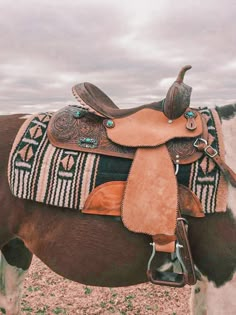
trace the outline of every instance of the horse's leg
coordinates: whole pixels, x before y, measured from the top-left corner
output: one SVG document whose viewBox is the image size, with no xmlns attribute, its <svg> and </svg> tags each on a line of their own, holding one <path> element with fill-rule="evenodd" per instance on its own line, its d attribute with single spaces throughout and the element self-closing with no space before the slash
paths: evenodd
<svg viewBox="0 0 236 315">
<path fill-rule="evenodd" d="M 223 314 L 232 315 L 236 314 L 236 303 L 235 299 L 236 285 L 236 275 L 235 275 L 232 280 L 226 283 L 222 286 L 218 288 L 211 282 L 207 282 L 207 315 L 219 315 Z"/>
<path fill-rule="evenodd" d="M 232 315 L 236 314 L 236 303 L 235 299 L 236 285 L 236 275 L 232 280 L 228 282 L 224 285 L 218 288 L 211 282 L 209 282 L 204 276 L 201 281 L 197 281 L 196 286 L 192 287 L 191 294 L 191 303 L 190 307 L 192 315 L 221 315 L 223 314 Z"/>
<path fill-rule="evenodd" d="M 236 288 L 236 275 L 233 275 L 235 271 L 236 255 L 236 236 L 235 223 L 232 215 L 229 210 L 225 213 L 218 213 L 211 215 L 209 215 L 199 221 L 193 218 L 188 218 L 189 224 L 189 233 L 193 257 L 196 264 L 201 273 L 207 276 L 210 281 L 206 280 L 206 277 L 202 277 L 202 281 L 198 281 L 194 288 L 192 290 L 191 303 L 192 315 L 206 315 L 236 314 L 236 307 L 234 299 L 232 295 Z M 223 310 L 226 308 L 227 312 Z"/>
<path fill-rule="evenodd" d="M 191 315 L 207 315 L 207 282 L 208 282 L 206 278 L 202 278 L 202 280 L 197 282 L 194 286 L 192 286 L 191 290 L 190 307 Z"/>
<path fill-rule="evenodd" d="M 7 115 L 5 116 L 0 116 L 0 184 L 0 223 L 1 221 L 0 231 L 0 307 L 4 308 L 7 314 L 20 314 L 20 286 L 23 281 L 25 272 L 29 267 L 32 257 L 27 248 L 25 247 L 23 242 L 18 239 L 12 239 L 15 234 L 11 228 L 18 224 L 17 209 L 20 209 L 22 202 L 11 195 L 7 179 L 7 166 L 9 153 L 17 131 L 24 121 L 25 120 L 20 119 L 22 115 Z"/>
<path fill-rule="evenodd" d="M 32 255 L 21 240 L 17 239 L 14 239 L 4 246 L 0 255 L 0 307 L 6 310 L 6 314 L 12 315 L 16 315 L 20 314 L 20 304 L 21 292 L 23 281 L 25 277 L 26 272 L 30 265 L 32 259 Z"/>
</svg>

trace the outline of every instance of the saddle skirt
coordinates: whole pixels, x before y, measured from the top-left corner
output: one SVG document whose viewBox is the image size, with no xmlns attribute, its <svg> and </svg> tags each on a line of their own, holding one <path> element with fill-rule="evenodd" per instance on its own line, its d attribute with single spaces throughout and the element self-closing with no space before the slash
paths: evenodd
<svg viewBox="0 0 236 315">
<path fill-rule="evenodd" d="M 49 124 L 47 132 L 51 144 L 59 148 L 82 152 L 94 153 L 111 156 L 133 159 L 136 151 L 136 147 L 140 146 L 151 147 L 166 143 L 171 157 L 174 163 L 177 155 L 180 164 L 186 164 L 191 163 L 201 157 L 203 153 L 197 150 L 193 145 L 197 138 L 196 135 L 201 133 L 205 139 L 208 133 L 206 123 L 200 124 L 200 114 L 197 117 L 199 129 L 192 133 L 190 138 L 185 129 L 185 124 L 186 120 L 182 117 L 172 124 L 168 124 L 168 121 L 161 112 L 153 109 L 146 109 L 124 118 L 112 120 L 117 128 L 106 128 L 111 121 L 95 114 L 79 106 L 69 105 L 55 113 L 52 117 Z M 172 140 L 176 134 L 179 131 L 179 138 L 175 137 L 174 141 Z M 118 145 L 120 141 L 125 141 L 125 145 Z M 134 143 L 135 136 L 140 143 Z M 163 127 L 169 128 L 170 132 L 167 132 Z M 127 123 L 127 119 L 132 120 L 131 124 Z M 142 121 L 138 120 L 140 115 Z M 142 137 L 143 139 L 137 138 Z"/>
</svg>

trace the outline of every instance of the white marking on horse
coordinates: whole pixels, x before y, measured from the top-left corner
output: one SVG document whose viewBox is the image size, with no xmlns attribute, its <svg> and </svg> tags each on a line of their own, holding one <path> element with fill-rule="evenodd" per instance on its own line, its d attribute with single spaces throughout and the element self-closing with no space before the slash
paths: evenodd
<svg viewBox="0 0 236 315">
<path fill-rule="evenodd" d="M 190 308 L 191 315 L 206 315 L 207 313 L 207 286 L 208 282 L 207 279 L 203 279 L 202 277 L 202 280 L 197 282 L 191 289 Z"/>
<path fill-rule="evenodd" d="M 17 315 L 21 314 L 20 308 L 21 294 L 22 285 L 25 277 L 26 271 L 20 268 L 15 267 L 8 264 L 4 256 L 0 253 L 0 284 L 1 282 L 0 291 L 0 304 L 2 308 L 5 308 L 6 314 L 13 315 Z"/>
<path fill-rule="evenodd" d="M 222 120 L 222 126 L 224 142 L 226 155 L 225 156 L 226 162 L 235 172 L 236 170 L 236 165 L 235 161 L 236 155 L 236 144 L 235 140 L 236 130 L 236 115 L 235 118 L 227 120 Z M 228 206 L 232 211 L 233 214 L 236 220 L 236 189 L 230 185 L 229 184 L 228 201 Z"/>
<path fill-rule="evenodd" d="M 191 315 L 221 315 L 225 314 L 230 315 L 236 314 L 236 302 L 235 298 L 236 286 L 236 273 L 232 280 L 220 287 L 216 288 L 213 283 L 208 281 L 205 277 L 202 277 L 202 281 L 198 281 L 195 286 L 192 287 L 190 304 L 191 302 Z M 235 161 L 236 153 L 236 147 L 234 135 L 236 134 L 236 115 L 234 118 L 227 120 L 222 120 L 222 128 L 224 141 L 225 151 L 225 158 L 227 165 L 231 167 L 236 172 L 236 165 Z M 236 220 L 236 189 L 229 184 L 228 197 L 227 203 L 229 210 L 230 208 Z"/>
<path fill-rule="evenodd" d="M 236 274 L 233 279 L 229 282 L 228 282 L 220 288 L 216 288 L 213 283 L 209 282 L 205 277 L 200 281 L 198 281 L 191 293 L 191 301 L 192 307 L 191 314 L 194 315 L 224 315 L 222 314 L 232 315 L 236 314 L 236 302 L 235 298 L 236 286 Z"/>
</svg>

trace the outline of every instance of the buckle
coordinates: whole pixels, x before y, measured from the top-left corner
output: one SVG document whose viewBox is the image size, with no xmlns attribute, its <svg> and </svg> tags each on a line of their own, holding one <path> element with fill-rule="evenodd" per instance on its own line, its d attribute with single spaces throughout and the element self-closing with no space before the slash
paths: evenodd
<svg viewBox="0 0 236 315">
<path fill-rule="evenodd" d="M 202 143 L 206 146 L 199 149 L 202 151 L 203 149 L 207 156 L 211 157 L 209 158 L 214 158 L 218 153 L 219 152 L 210 145 L 208 145 L 207 141 L 203 138 L 198 138 L 194 141 L 193 146 L 196 147 L 198 150 L 201 142 Z M 210 153 L 209 151 L 210 150 L 214 153 Z"/>
<path fill-rule="evenodd" d="M 177 220 L 178 221 L 183 221 L 185 225 L 189 226 L 188 225 L 188 222 L 186 218 L 182 217 L 178 217 Z"/>
<path fill-rule="evenodd" d="M 202 142 L 206 145 L 207 145 L 207 141 L 203 138 L 198 138 L 194 141 L 193 146 L 197 148 L 198 148 L 200 142 Z"/>
<path fill-rule="evenodd" d="M 215 149 L 210 145 L 208 145 L 204 150 L 207 155 L 212 158 L 216 156 L 218 153 L 216 149 Z M 213 151 L 212 155 L 209 151 L 208 153 L 208 149 L 210 149 Z"/>
</svg>

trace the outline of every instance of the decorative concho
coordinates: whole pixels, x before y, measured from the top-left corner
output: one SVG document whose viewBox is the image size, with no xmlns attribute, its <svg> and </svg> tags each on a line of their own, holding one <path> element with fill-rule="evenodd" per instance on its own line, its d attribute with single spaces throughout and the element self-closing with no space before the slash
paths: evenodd
<svg viewBox="0 0 236 315">
<path fill-rule="evenodd" d="M 74 117 L 78 119 L 79 117 L 79 119 L 85 116 L 88 112 L 88 110 L 84 108 L 80 107 L 76 108 L 78 107 L 74 108 L 73 115 Z"/>
<path fill-rule="evenodd" d="M 105 127 L 110 128 L 114 128 L 115 126 L 115 122 L 111 119 L 105 119 L 103 123 Z"/>
<path fill-rule="evenodd" d="M 89 148 L 96 148 L 98 145 L 98 141 L 96 139 L 92 138 L 85 137 L 81 137 L 78 142 L 78 144 L 80 147 Z"/>
</svg>

